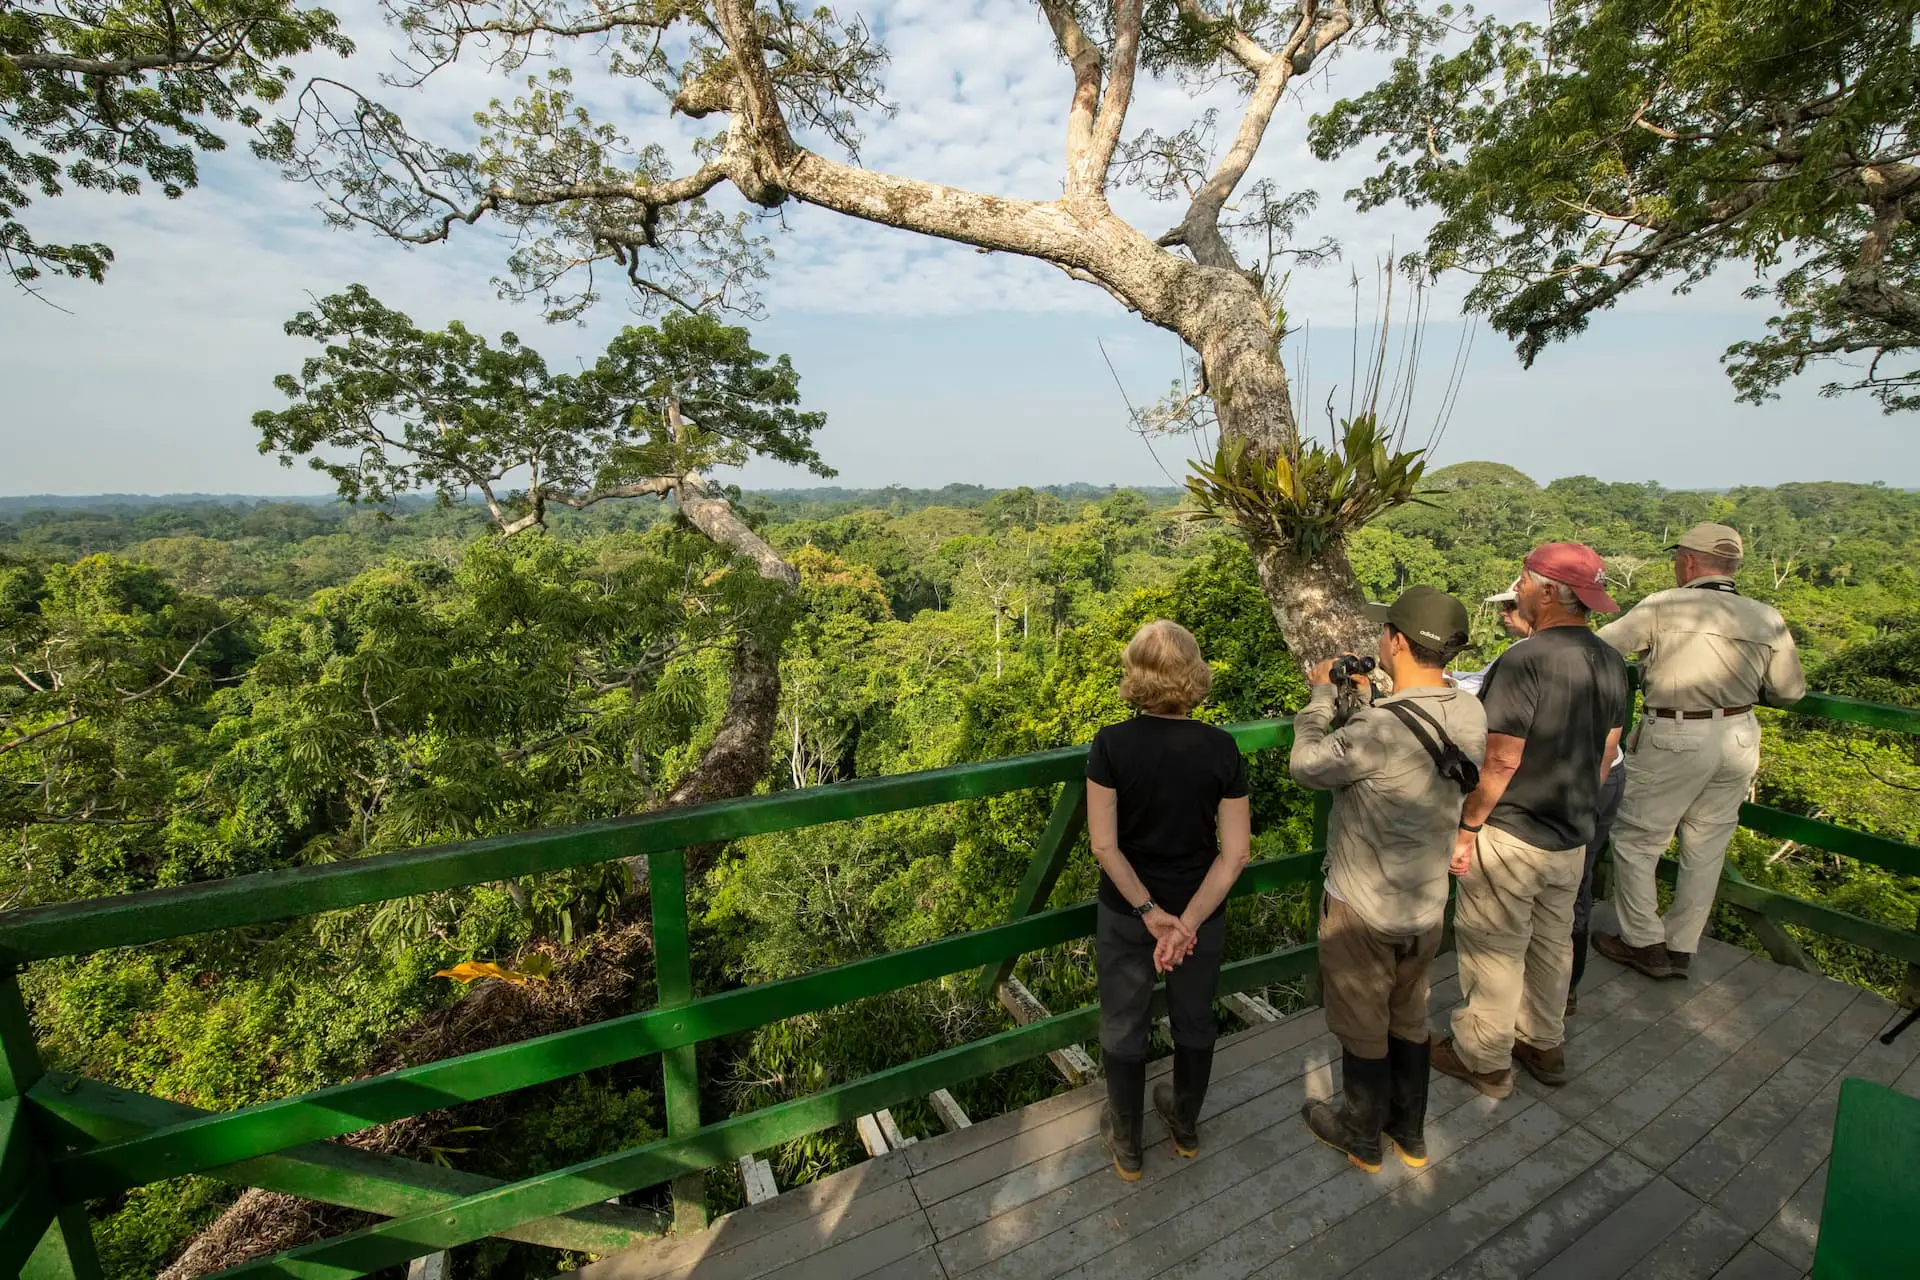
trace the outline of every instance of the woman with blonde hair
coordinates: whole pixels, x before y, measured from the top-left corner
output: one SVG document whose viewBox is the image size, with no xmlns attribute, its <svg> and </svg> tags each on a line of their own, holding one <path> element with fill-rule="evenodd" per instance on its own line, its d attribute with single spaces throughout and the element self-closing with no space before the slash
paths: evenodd
<svg viewBox="0 0 1920 1280">
<path fill-rule="evenodd" d="M 1096 934 L 1103 1065 L 1109 1091 L 1101 1128 L 1120 1177 L 1131 1182 L 1142 1176 L 1141 1132 L 1151 996 L 1158 974 L 1165 974 L 1174 1047 L 1173 1081 L 1156 1087 L 1153 1106 L 1168 1125 L 1176 1155 L 1189 1158 L 1199 1153 L 1197 1121 L 1209 1082 L 1216 1031 L 1212 1010 L 1224 948 L 1224 902 L 1250 855 L 1250 826 L 1247 775 L 1238 746 L 1225 730 L 1189 719 L 1210 688 L 1211 672 L 1192 633 L 1174 622 L 1159 619 L 1141 628 L 1125 649 L 1120 694 L 1139 714 L 1100 730 L 1090 746 L 1087 769 L 1088 831 L 1101 872 Z"/>
</svg>

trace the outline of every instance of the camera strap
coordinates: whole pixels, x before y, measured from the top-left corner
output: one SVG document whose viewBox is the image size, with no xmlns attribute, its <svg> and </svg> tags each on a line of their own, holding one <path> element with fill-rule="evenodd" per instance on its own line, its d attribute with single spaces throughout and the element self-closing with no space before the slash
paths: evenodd
<svg viewBox="0 0 1920 1280">
<path fill-rule="evenodd" d="M 1464 793 L 1471 793 L 1478 785 L 1478 769 L 1450 738 L 1437 721 L 1423 709 L 1404 700 L 1391 700 L 1377 705 L 1393 713 L 1409 730 L 1431 758 L 1439 774 L 1456 782 Z M 1455 763 L 1453 769 L 1449 770 L 1449 759 Z M 1426 731 L 1430 727 L 1434 737 Z"/>
</svg>

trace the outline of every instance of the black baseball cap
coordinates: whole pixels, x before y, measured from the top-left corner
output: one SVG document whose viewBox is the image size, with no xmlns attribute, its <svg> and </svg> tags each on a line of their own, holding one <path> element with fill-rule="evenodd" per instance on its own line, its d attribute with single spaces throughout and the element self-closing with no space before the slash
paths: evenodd
<svg viewBox="0 0 1920 1280">
<path fill-rule="evenodd" d="M 1469 639 L 1469 618 L 1466 608 L 1454 598 L 1430 586 L 1417 585 L 1407 588 L 1393 604 L 1369 603 L 1364 606 L 1365 615 L 1376 624 L 1389 625 L 1418 644 L 1450 655 L 1466 646 Z"/>
</svg>

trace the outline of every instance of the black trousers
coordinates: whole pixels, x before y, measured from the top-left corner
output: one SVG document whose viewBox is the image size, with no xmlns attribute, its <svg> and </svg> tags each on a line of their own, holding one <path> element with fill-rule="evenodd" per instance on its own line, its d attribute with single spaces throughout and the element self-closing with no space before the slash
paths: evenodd
<svg viewBox="0 0 1920 1280">
<path fill-rule="evenodd" d="M 1145 1059 L 1148 1049 L 1151 999 L 1158 976 L 1153 968 L 1154 936 L 1137 917 L 1097 904 L 1096 961 L 1101 1011 L 1101 1043 L 1104 1053 L 1128 1059 Z M 1224 949 L 1225 918 L 1221 912 L 1199 929 L 1195 952 L 1166 976 L 1168 1013 L 1176 1046 L 1210 1050 L 1218 1036 L 1213 1010 Z"/>
<path fill-rule="evenodd" d="M 1573 966 L 1569 990 L 1577 991 L 1587 965 L 1593 897 L 1593 883 L 1599 856 L 1609 841 L 1611 829 L 1621 804 L 1625 783 L 1625 767 L 1617 764 L 1611 771 L 1600 793 L 1594 838 L 1585 851 L 1585 863 L 1574 911 L 1574 947 Z"/>
</svg>

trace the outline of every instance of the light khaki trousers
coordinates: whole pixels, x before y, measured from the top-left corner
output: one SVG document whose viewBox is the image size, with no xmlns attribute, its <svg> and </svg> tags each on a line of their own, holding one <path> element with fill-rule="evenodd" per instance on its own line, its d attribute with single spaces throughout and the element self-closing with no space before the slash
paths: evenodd
<svg viewBox="0 0 1920 1280">
<path fill-rule="evenodd" d="M 1670 950 L 1694 953 L 1712 912 L 1727 849 L 1759 764 L 1759 726 L 1752 711 L 1739 716 L 1692 720 L 1647 717 L 1639 726 L 1633 749 L 1627 754 L 1625 792 L 1612 834 L 1616 901 L 1622 940 L 1635 948 L 1663 942 Z M 1664 922 L 1659 915 L 1655 868 L 1677 833 L 1680 841 L 1679 870 L 1674 898 Z"/>
<path fill-rule="evenodd" d="M 1509 1069 L 1515 1036 L 1540 1049 L 1551 1049 L 1563 1043 L 1565 1006 L 1571 975 L 1574 908 L 1584 868 L 1584 849 L 1543 850 L 1490 825 L 1479 833 L 1472 866 L 1458 881 L 1455 924 L 1460 979 L 1467 1002 L 1452 1017 L 1453 1042 L 1460 1058 L 1477 1073 Z"/>
</svg>

